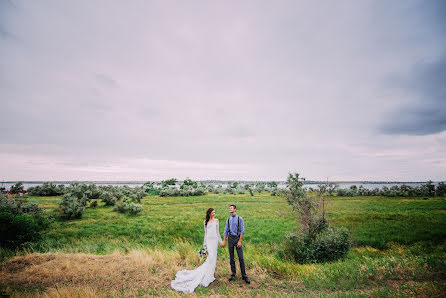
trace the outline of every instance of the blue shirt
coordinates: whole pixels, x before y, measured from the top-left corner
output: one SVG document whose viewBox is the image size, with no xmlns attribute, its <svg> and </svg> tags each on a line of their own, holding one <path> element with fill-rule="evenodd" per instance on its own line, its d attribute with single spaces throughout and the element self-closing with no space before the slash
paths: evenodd
<svg viewBox="0 0 446 298">
<path fill-rule="evenodd" d="M 229 227 L 230 226 L 231 235 L 235 235 L 236 237 L 237 233 L 238 219 L 240 219 L 240 225 L 239 229 L 240 233 L 239 235 L 244 235 L 244 219 L 236 214 L 231 216 L 229 219 L 229 225 L 228 227 L 228 220 L 226 220 L 225 231 L 224 229 L 224 234 L 225 238 L 227 236 L 229 231 Z"/>
</svg>

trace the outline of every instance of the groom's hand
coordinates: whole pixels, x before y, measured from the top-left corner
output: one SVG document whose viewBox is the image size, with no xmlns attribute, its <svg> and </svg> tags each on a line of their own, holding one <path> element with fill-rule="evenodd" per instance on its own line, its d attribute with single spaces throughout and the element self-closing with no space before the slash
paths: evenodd
<svg viewBox="0 0 446 298">
<path fill-rule="evenodd" d="M 237 248 L 240 248 L 242 244 L 240 240 L 237 244 Z"/>
</svg>

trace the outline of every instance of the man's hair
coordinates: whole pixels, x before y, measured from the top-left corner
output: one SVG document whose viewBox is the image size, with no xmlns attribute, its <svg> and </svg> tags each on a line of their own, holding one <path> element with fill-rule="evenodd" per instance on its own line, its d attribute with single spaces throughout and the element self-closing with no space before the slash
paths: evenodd
<svg viewBox="0 0 446 298">
<path fill-rule="evenodd" d="M 237 210 L 236 205 L 232 204 L 230 205 L 229 206 L 229 207 L 233 206 L 235 210 L 236 208 Z"/>
</svg>

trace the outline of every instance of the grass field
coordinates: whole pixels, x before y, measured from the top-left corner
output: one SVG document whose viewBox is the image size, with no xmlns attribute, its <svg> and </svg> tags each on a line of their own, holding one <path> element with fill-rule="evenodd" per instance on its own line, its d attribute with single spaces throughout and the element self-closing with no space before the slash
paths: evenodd
<svg viewBox="0 0 446 298">
<path fill-rule="evenodd" d="M 253 197 L 246 195 L 209 195 L 198 197 L 167 197 L 149 196 L 141 200 L 145 210 L 137 216 L 133 216 L 112 212 L 112 207 L 105 207 L 100 202 L 99 207 L 86 210 L 82 219 L 63 222 L 54 220 L 41 242 L 24 252 L 0 251 L 0 293 L 16 296 L 74 297 L 107 296 L 125 297 L 132 296 L 157 295 L 169 296 L 180 295 L 170 289 L 170 282 L 177 270 L 194 268 L 202 262 L 197 253 L 203 239 L 203 218 L 208 207 L 215 208 L 222 235 L 229 204 L 236 204 L 238 212 L 245 220 L 244 254 L 248 274 L 252 281 L 251 285 L 245 285 L 239 277 L 233 284 L 226 280 L 230 273 L 228 250 L 219 248 L 216 281 L 207 288 L 197 287 L 195 295 L 250 296 L 316 296 L 341 297 L 398 296 L 445 297 L 446 290 L 446 198 L 429 198 L 341 197 L 330 198 L 328 206 L 329 220 L 334 226 L 346 226 L 352 234 L 353 247 L 345 260 L 330 263 L 301 265 L 278 258 L 285 234 L 296 227 L 295 215 L 283 198 L 264 193 Z M 46 208 L 50 214 L 56 211 L 60 197 L 33 197 L 29 199 L 37 202 Z"/>
</svg>

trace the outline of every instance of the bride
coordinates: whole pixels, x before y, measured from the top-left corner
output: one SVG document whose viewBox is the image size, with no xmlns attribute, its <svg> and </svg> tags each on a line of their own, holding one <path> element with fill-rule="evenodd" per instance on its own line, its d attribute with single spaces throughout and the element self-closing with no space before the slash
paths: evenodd
<svg viewBox="0 0 446 298">
<path fill-rule="evenodd" d="M 191 270 L 182 270 L 177 273 L 175 279 L 171 281 L 171 287 L 176 290 L 187 293 L 194 292 L 194 289 L 199 285 L 206 287 L 215 280 L 214 274 L 216 265 L 217 257 L 218 241 L 221 245 L 222 241 L 219 231 L 219 224 L 218 219 L 215 218 L 215 211 L 213 208 L 209 208 L 206 213 L 206 218 L 204 222 L 204 240 L 203 245 L 207 250 L 208 255 L 205 262 L 195 269 Z"/>
</svg>

